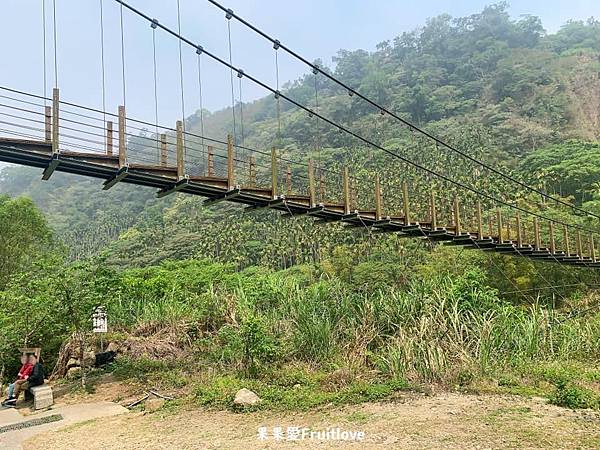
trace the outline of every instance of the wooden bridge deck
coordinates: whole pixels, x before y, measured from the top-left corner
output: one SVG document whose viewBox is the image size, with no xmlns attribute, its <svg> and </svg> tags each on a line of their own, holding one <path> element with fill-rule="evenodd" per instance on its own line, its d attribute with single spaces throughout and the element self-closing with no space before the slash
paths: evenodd
<svg viewBox="0 0 600 450">
<path fill-rule="evenodd" d="M 600 259 L 556 250 L 552 252 L 549 248 L 530 245 L 511 240 L 502 240 L 497 236 L 484 236 L 477 232 L 459 230 L 458 235 L 454 225 L 432 227 L 431 221 L 405 223 L 405 217 L 383 217 L 378 219 L 376 210 L 354 210 L 346 214 L 347 208 L 342 204 L 323 204 L 311 205 L 310 195 L 277 196 L 273 198 L 271 189 L 252 186 L 229 186 L 229 179 L 215 176 L 193 176 L 180 178 L 177 167 L 138 164 L 122 165 L 118 155 L 65 151 L 53 153 L 52 142 L 6 138 L 0 138 L 0 161 L 44 169 L 44 179 L 49 178 L 55 170 L 104 180 L 105 189 L 119 182 L 157 188 L 159 198 L 174 192 L 179 192 L 207 197 L 204 203 L 208 205 L 224 201 L 247 205 L 247 209 L 267 208 L 282 212 L 287 217 L 306 215 L 313 217 L 317 223 L 340 222 L 351 228 L 369 228 L 374 233 L 397 233 L 403 236 L 423 239 L 471 248 L 573 265 L 600 268 Z"/>
</svg>

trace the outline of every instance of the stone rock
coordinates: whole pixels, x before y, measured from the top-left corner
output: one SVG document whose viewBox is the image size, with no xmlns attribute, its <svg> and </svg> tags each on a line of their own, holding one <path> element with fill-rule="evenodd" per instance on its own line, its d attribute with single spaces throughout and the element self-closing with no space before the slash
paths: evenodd
<svg viewBox="0 0 600 450">
<path fill-rule="evenodd" d="M 165 400 L 161 398 L 151 398 L 147 400 L 146 400 L 144 404 L 144 410 L 149 412 L 153 412 L 158 410 L 165 404 Z"/>
<path fill-rule="evenodd" d="M 88 351 L 84 353 L 83 362 L 85 367 L 90 367 L 94 365 L 95 361 L 95 352 L 93 351 Z"/>
<path fill-rule="evenodd" d="M 71 379 L 79 377 L 81 373 L 81 368 L 79 367 L 72 367 L 68 369 L 67 374 L 66 373 L 67 378 Z"/>
<path fill-rule="evenodd" d="M 80 363 L 78 359 L 74 358 L 70 358 L 68 361 L 67 366 L 68 369 L 72 368 L 76 368 L 80 366 Z"/>
<path fill-rule="evenodd" d="M 239 406 L 253 406 L 261 402 L 261 400 L 256 393 L 252 392 L 252 391 L 245 388 L 241 388 L 236 394 L 233 403 Z"/>
<path fill-rule="evenodd" d="M 108 352 L 114 351 L 115 352 L 119 352 L 120 346 L 115 342 L 110 342 L 106 350 Z"/>
<path fill-rule="evenodd" d="M 34 409 L 36 410 L 48 408 L 53 405 L 53 393 L 52 388 L 47 384 L 42 385 L 30 388 L 30 390 L 34 397 Z"/>
</svg>

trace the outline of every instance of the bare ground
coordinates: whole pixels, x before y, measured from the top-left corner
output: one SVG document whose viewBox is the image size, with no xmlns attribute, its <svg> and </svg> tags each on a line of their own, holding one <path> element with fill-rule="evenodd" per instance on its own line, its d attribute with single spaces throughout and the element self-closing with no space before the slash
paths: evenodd
<svg viewBox="0 0 600 450">
<path fill-rule="evenodd" d="M 145 413 L 137 412 L 115 417 L 100 419 L 41 434 L 24 443 L 24 449 L 141 449 L 208 449 L 299 448 L 412 449 L 498 449 L 502 448 L 549 449 L 600 449 L 600 413 L 589 411 L 573 411 L 546 404 L 544 400 L 510 396 L 446 393 L 431 397 L 418 394 L 408 394 L 391 403 L 369 403 L 353 406 L 324 408 L 308 412 L 287 413 L 271 412 L 239 413 L 199 409 Z M 316 431 L 338 427 L 343 430 L 364 431 L 365 439 L 361 442 L 328 442 L 306 439 L 298 442 L 286 441 L 287 427 L 306 427 Z M 257 436 L 259 427 L 267 427 L 269 435 L 267 440 L 259 440 Z M 273 427 L 283 427 L 283 439 L 277 442 L 273 436 Z"/>
</svg>

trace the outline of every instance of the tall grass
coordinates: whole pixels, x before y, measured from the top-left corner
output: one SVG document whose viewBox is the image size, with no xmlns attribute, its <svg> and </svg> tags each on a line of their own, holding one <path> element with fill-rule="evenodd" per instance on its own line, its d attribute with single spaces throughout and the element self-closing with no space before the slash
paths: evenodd
<svg viewBox="0 0 600 450">
<path fill-rule="evenodd" d="M 208 336 L 209 343 L 204 349 L 220 354 L 219 360 L 238 366 L 248 354 L 253 354 L 253 363 L 273 364 L 300 361 L 319 366 L 352 366 L 377 370 L 387 377 L 428 381 L 442 381 L 464 369 L 485 373 L 503 365 L 515 365 L 537 361 L 600 361 L 600 316 L 571 319 L 557 325 L 551 325 L 550 319 L 561 317 L 561 311 L 550 311 L 538 303 L 525 306 L 514 305 L 501 300 L 495 291 L 487 287 L 483 272 L 470 271 L 460 276 L 437 276 L 413 279 L 406 286 L 370 291 L 358 291 L 342 281 L 321 276 L 316 271 L 272 272 L 254 269 L 237 274 L 231 266 L 196 262 L 170 263 L 158 268 L 130 270 L 120 275 L 111 295 L 109 313 L 120 326 L 129 327 L 150 322 L 167 324 L 184 321 L 198 328 L 203 336 Z M 258 317 L 261 325 L 253 331 L 252 340 L 233 336 Z M 260 348 L 269 348 L 269 356 L 262 358 Z M 259 343 L 257 349 L 248 348 L 254 341 Z M 238 342 L 247 342 L 244 349 Z"/>
</svg>

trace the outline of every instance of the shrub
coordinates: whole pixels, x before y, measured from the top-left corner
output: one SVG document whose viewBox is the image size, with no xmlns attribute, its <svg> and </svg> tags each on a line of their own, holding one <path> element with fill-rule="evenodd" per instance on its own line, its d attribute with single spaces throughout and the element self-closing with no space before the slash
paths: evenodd
<svg viewBox="0 0 600 450">
<path fill-rule="evenodd" d="M 550 398 L 550 403 L 563 407 L 574 409 L 587 408 L 600 409 L 600 397 L 590 390 L 579 386 L 565 378 L 560 378 L 555 381 L 556 390 Z"/>
</svg>

